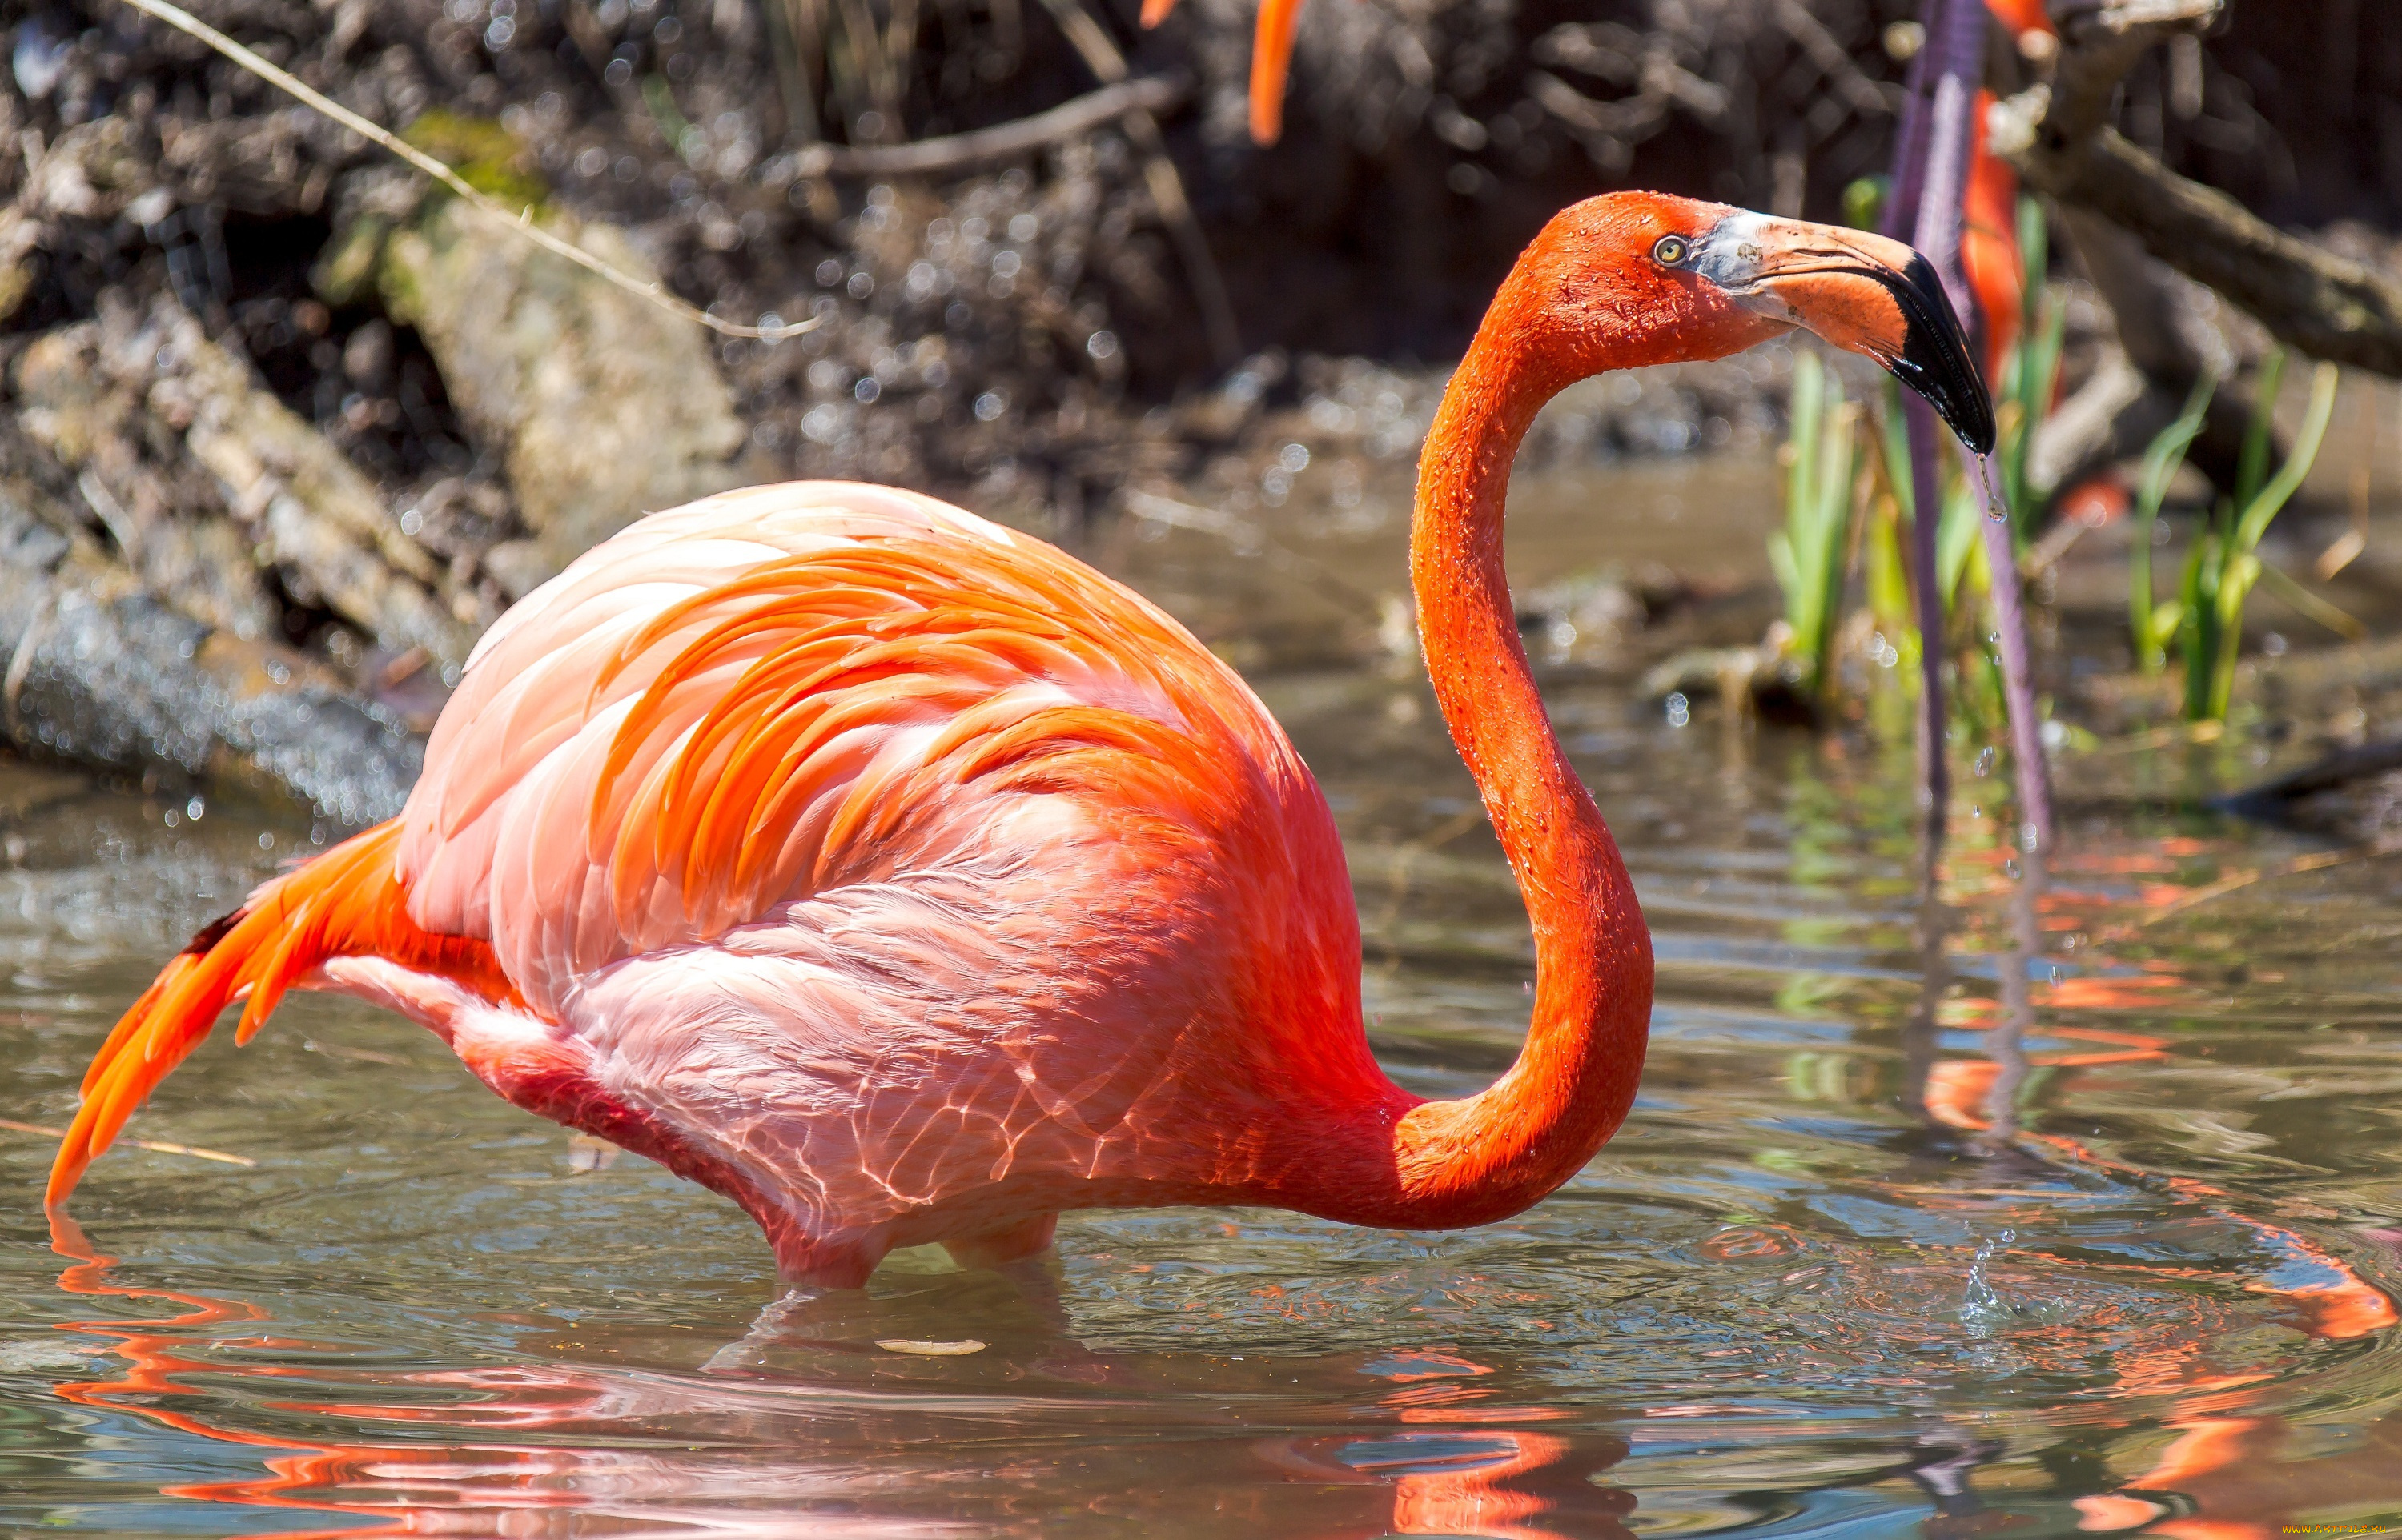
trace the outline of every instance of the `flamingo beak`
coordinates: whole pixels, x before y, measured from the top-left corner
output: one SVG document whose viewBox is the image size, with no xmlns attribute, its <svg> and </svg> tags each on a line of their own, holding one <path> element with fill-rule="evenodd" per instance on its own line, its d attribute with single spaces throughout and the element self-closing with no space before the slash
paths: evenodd
<svg viewBox="0 0 2402 1540">
<path fill-rule="evenodd" d="M 1971 451 L 1990 453 L 1996 434 L 1993 406 L 1961 323 L 1930 262 L 1900 241 L 1864 232 L 1737 212 L 1729 214 L 1694 242 L 1690 266 L 1746 309 L 1812 331 L 1832 345 L 1870 357 L 1927 401 Z"/>
</svg>

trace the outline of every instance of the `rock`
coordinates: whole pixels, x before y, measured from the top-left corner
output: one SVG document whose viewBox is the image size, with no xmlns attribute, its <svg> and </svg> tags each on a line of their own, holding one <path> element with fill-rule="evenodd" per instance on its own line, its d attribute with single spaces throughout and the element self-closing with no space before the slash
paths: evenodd
<svg viewBox="0 0 2402 1540">
<path fill-rule="evenodd" d="M 1621 660 L 1629 641 L 1641 633 L 1650 622 L 1650 607 L 1641 585 L 1615 568 L 1573 573 L 1518 597 L 1516 603 L 1519 629 L 1529 636 L 1530 649 L 1548 666 L 1608 666 Z"/>
<path fill-rule="evenodd" d="M 18 364 L 17 382 L 28 434 L 77 474 L 83 496 L 130 564 L 153 587 L 209 625 L 255 637 L 272 613 L 249 570 L 254 559 L 282 570 L 285 586 L 306 601 L 321 602 L 393 653 L 420 647 L 447 667 L 463 663 L 475 636 L 434 591 L 443 572 L 434 555 L 403 534 L 373 487 L 338 449 L 255 380 L 246 362 L 207 338 L 197 319 L 164 296 L 144 311 L 104 302 L 102 320 L 63 328 L 33 343 Z"/>
<path fill-rule="evenodd" d="M 344 825 L 362 826 L 397 814 L 421 766 L 422 744 L 357 697 L 325 667 L 285 646 L 243 639 L 200 623 L 148 593 L 134 573 L 104 558 L 90 537 L 62 532 L 73 514 L 45 505 L 54 495 L 27 477 L 0 473 L 0 729 L 26 749 L 107 770 L 225 779 L 294 798 Z"/>
<path fill-rule="evenodd" d="M 107 117 L 68 130 L 35 161 L 18 201 L 22 209 L 38 216 L 88 220 L 116 216 L 140 193 L 154 186 L 155 175 L 135 146 L 135 129 L 122 117 Z"/>
<path fill-rule="evenodd" d="M 0 208 L 0 321 L 5 321 L 16 311 L 32 291 L 36 277 L 33 256 L 47 234 L 48 226 L 20 207 Z"/>
<path fill-rule="evenodd" d="M 732 461 L 747 435 L 708 351 L 704 331 L 578 267 L 531 246 L 454 199 L 440 199 L 385 239 L 377 275 L 390 315 L 415 326 L 438 364 L 452 404 L 481 441 L 502 449 L 522 519 L 534 533 L 545 576 L 648 511 L 668 508 L 740 481 Z M 554 213 L 540 215 L 546 227 L 623 269 L 647 276 L 651 267 L 620 230 Z"/>
<path fill-rule="evenodd" d="M 16 368 L 21 428 L 73 475 L 82 506 L 104 529 L 127 564 L 152 592 L 166 597 L 204 624 L 254 640 L 271 632 L 276 612 L 253 563 L 250 543 L 207 493 L 144 455 L 144 407 L 139 391 L 104 372 L 99 357 L 100 325 L 87 322 L 45 334 L 27 346 Z"/>
<path fill-rule="evenodd" d="M 372 284 L 393 221 L 378 214 L 362 214 L 344 225 L 323 251 L 310 276 L 314 291 L 329 305 L 345 306 L 354 303 Z"/>
</svg>

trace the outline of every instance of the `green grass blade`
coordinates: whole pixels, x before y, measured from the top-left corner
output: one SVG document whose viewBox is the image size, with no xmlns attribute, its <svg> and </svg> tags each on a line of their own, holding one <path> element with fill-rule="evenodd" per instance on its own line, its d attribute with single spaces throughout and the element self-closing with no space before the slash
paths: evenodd
<svg viewBox="0 0 2402 1540">
<path fill-rule="evenodd" d="M 1981 546 L 1981 527 L 1985 514 L 1976 491 L 1963 475 L 1946 488 L 1937 536 L 1938 571 L 1947 612 L 1955 607 L 1960 583 L 1974 552 Z"/>
<path fill-rule="evenodd" d="M 2247 503 L 2238 503 L 2242 510 L 2235 528 L 2236 550 L 2247 554 L 2256 548 L 2270 524 L 2307 476 L 2322 444 L 2331 415 L 2340 378 L 2336 364 L 2322 362 L 2313 371 L 2311 399 L 2300 432 L 2277 474 Z"/>
<path fill-rule="evenodd" d="M 2273 412 L 2286 359 L 2285 350 L 2273 347 L 2264 360 L 2256 388 L 2256 394 L 2240 455 L 2233 506 L 2240 509 L 2249 506 L 2258 494 L 2266 475 L 2273 425 Z"/>
<path fill-rule="evenodd" d="M 2042 289 L 2048 269 L 2048 226 L 2040 199 L 2022 195 L 2017 205 L 2017 233 L 2022 263 L 2022 288 L 2027 308 L 2024 313 L 2032 315 L 2034 303 Z"/>
<path fill-rule="evenodd" d="M 1888 376 L 1882 380 L 1883 401 L 1880 421 L 1883 430 L 1881 445 L 1887 480 L 1894 492 L 1900 514 L 1906 520 L 1914 518 L 1914 481 L 1912 470 L 1901 391 L 1898 382 Z"/>
<path fill-rule="evenodd" d="M 2220 537 L 2206 529 L 2197 534 L 2189 548 L 2180 584 L 2181 625 L 2179 633 L 2184 671 L 2185 715 L 2190 720 L 2208 720 L 2211 661 L 2216 654 L 2216 553 Z"/>
<path fill-rule="evenodd" d="M 2158 674 L 2165 666 L 2165 647 L 2171 628 L 2155 616 L 2152 565 L 2153 539 L 2158 515 L 2169 487 L 2205 419 L 2208 404 L 2216 387 L 2216 378 L 2206 374 L 2196 385 L 2180 415 L 2147 446 L 2139 480 L 2135 519 L 2131 533 L 2130 622 L 2139 670 Z"/>
</svg>

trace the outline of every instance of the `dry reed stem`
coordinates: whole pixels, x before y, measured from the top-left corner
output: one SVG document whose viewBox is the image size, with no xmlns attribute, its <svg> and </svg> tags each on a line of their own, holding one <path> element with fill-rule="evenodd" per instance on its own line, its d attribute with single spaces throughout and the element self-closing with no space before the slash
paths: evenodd
<svg viewBox="0 0 2402 1540">
<path fill-rule="evenodd" d="M 2381 844 L 2363 847 L 2306 855 L 2273 869 L 2236 873 L 2187 894 L 2139 920 L 2135 928 L 2141 930 L 2159 922 L 2256 884 L 2326 870 L 2331 867 L 2402 854 L 2402 850 Z"/>
<path fill-rule="evenodd" d="M 796 157 L 799 176 L 814 179 L 828 176 L 936 175 L 1032 152 L 1139 112 L 1154 113 L 1173 107 L 1184 99 L 1188 89 L 1179 80 L 1154 76 L 1118 81 L 1046 111 L 990 128 L 894 145 L 845 146 L 817 144 L 801 150 Z"/>
<path fill-rule="evenodd" d="M 245 1167 L 255 1167 L 257 1162 L 253 1159 L 221 1151 L 171 1142 L 127 1138 L 124 1143 L 150 1151 L 188 1157 Z M 23 1133 L 63 1139 L 69 1132 L 65 1129 L 0 1118 L 0 1128 Z"/>
</svg>

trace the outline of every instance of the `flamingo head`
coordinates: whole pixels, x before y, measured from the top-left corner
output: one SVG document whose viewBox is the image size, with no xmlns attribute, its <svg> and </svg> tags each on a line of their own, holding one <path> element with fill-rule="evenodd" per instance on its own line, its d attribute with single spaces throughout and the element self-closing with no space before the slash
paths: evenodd
<svg viewBox="0 0 2402 1540">
<path fill-rule="evenodd" d="M 1725 356 L 1793 327 L 1811 331 L 1833 346 L 1868 356 L 1926 399 L 1973 452 L 1987 453 L 1995 440 L 1993 406 L 1965 332 L 1931 264 L 1902 242 L 1862 231 L 1774 217 L 1723 205 L 1650 193 L 1628 192 L 1591 199 L 1556 215 L 1522 259 L 1504 293 L 1516 289 L 1519 306 L 1496 304 L 1497 313 L 1525 315 L 1527 303 L 1546 312 L 1545 333 L 1564 338 L 1576 356 L 1564 361 L 1577 374 L 1635 364 Z"/>
</svg>

